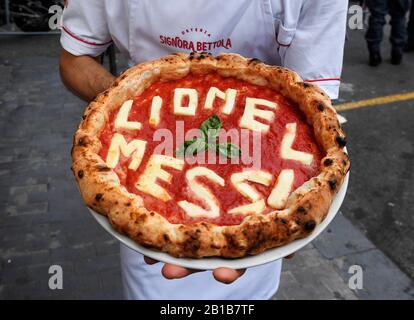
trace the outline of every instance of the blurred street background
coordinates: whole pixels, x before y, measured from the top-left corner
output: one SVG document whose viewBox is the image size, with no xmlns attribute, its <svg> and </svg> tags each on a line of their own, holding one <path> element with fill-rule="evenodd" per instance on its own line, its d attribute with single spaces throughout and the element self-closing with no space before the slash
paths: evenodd
<svg viewBox="0 0 414 320">
<path fill-rule="evenodd" d="M 70 150 L 73 136 L 86 104 L 67 91 L 61 83 L 59 75 L 58 58 L 60 50 L 59 35 L 4 36 L 0 34 L 0 299 L 122 299 L 122 291 L 119 261 L 119 243 L 99 226 L 88 212 L 80 197 L 70 170 Z M 414 53 L 406 53 L 402 65 L 396 66 L 389 64 L 388 27 L 383 44 L 384 63 L 376 68 L 368 66 L 368 54 L 364 37 L 365 30 L 348 30 L 340 99 L 334 103 L 347 121 L 344 125 L 348 138 L 348 150 L 352 161 L 349 189 L 340 213 L 322 236 L 284 263 L 280 289 L 274 299 L 414 299 L 414 68 Z M 50 290 L 48 286 L 50 265 L 60 265 L 63 269 L 63 290 Z M 353 264 L 363 268 L 363 289 L 353 289 L 349 286 L 350 268 Z M 123 56 L 116 54 L 117 69 L 121 72 L 126 66 Z M 108 56 L 104 62 L 108 66 Z"/>
</svg>

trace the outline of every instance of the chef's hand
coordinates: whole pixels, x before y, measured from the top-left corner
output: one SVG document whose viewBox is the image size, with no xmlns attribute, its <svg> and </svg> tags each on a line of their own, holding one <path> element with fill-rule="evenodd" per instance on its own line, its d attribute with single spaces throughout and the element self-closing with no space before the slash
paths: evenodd
<svg viewBox="0 0 414 320">
<path fill-rule="evenodd" d="M 203 270 L 198 270 L 186 268 L 178 266 L 171 264 L 164 264 L 162 270 L 162 274 L 165 278 L 170 279 L 179 279 L 187 276 L 194 273 L 205 271 Z M 218 268 L 213 270 L 213 275 L 216 280 L 223 283 L 228 284 L 233 282 L 243 275 L 246 269 L 241 269 L 237 270 L 228 268 Z M 159 261 L 146 257 L 144 257 L 145 262 L 150 265 L 157 263 Z"/>
<path fill-rule="evenodd" d="M 194 273 L 205 271 L 203 270 L 199 270 L 186 268 L 178 266 L 171 264 L 164 264 L 162 270 L 162 274 L 165 278 L 170 279 L 179 279 L 187 276 Z M 228 284 L 232 283 L 235 281 L 245 273 L 246 269 L 241 269 L 237 270 L 228 268 L 217 268 L 213 270 L 213 275 L 216 280 L 223 283 Z M 144 256 L 144 259 L 147 264 L 152 265 L 158 263 L 159 261 L 152 259 L 148 257 Z M 294 256 L 294 253 L 284 258 L 289 259 Z"/>
</svg>

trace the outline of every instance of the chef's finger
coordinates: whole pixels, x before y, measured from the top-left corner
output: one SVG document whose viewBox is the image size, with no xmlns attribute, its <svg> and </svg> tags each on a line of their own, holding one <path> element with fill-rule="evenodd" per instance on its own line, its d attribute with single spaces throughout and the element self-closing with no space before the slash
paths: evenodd
<svg viewBox="0 0 414 320">
<path fill-rule="evenodd" d="M 187 276 L 194 273 L 204 271 L 202 270 L 189 269 L 171 264 L 165 264 L 162 269 L 162 273 L 165 278 L 170 279 L 179 279 Z"/>
<path fill-rule="evenodd" d="M 240 277 L 245 273 L 246 269 L 242 269 L 238 270 L 227 268 L 218 268 L 213 271 L 213 275 L 216 280 L 223 283 L 228 284 L 232 283 Z"/>
</svg>

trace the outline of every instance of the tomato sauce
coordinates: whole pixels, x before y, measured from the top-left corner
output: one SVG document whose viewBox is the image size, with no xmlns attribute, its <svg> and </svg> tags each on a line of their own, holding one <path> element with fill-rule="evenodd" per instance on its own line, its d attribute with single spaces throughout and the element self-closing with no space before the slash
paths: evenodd
<svg viewBox="0 0 414 320">
<path fill-rule="evenodd" d="M 185 133 L 191 129 L 198 129 L 203 121 L 214 115 L 218 116 L 223 123 L 222 128 L 226 130 L 235 129 L 240 131 L 239 122 L 243 114 L 246 97 L 265 99 L 277 103 L 278 107 L 274 112 L 274 119 L 270 124 L 269 131 L 261 134 L 261 169 L 269 172 L 274 176 L 272 184 L 268 187 L 254 183 L 251 184 L 262 194 L 265 199 L 269 196 L 277 177 L 282 169 L 294 169 L 295 175 L 293 190 L 319 173 L 319 162 L 323 156 L 315 140 L 312 129 L 307 123 L 297 106 L 279 93 L 268 88 L 252 84 L 233 78 L 225 78 L 215 74 L 201 76 L 189 75 L 180 80 L 165 82 L 155 82 L 140 95 L 135 97 L 134 101 L 128 120 L 141 122 L 143 127 L 139 130 L 121 131 L 127 141 L 134 139 L 147 140 L 147 145 L 144 157 L 137 171 L 127 169 L 130 160 L 122 156 L 115 170 L 119 177 L 121 182 L 129 192 L 137 194 L 143 198 L 146 207 L 159 213 L 168 219 L 172 223 L 181 223 L 188 224 L 199 221 L 207 221 L 219 225 L 233 225 L 238 224 L 244 219 L 243 215 L 227 214 L 228 210 L 241 205 L 249 204 L 250 200 L 241 195 L 231 184 L 230 177 L 233 173 L 239 172 L 252 167 L 251 163 L 244 163 L 232 164 L 230 159 L 226 164 L 219 164 L 220 155 L 213 151 L 210 156 L 217 159 L 216 163 L 202 165 L 214 171 L 225 180 L 226 185 L 221 187 L 201 177 L 198 181 L 208 187 L 217 199 L 221 207 L 221 215 L 217 218 L 191 218 L 177 205 L 178 201 L 186 200 L 204 207 L 203 202 L 195 197 L 189 189 L 185 176 L 187 170 L 200 164 L 189 164 L 187 159 L 183 170 L 179 171 L 166 167 L 162 168 L 172 175 L 171 184 L 161 181 L 156 182 L 166 189 L 172 197 L 171 201 L 163 202 L 145 193 L 138 191 L 135 187 L 136 182 L 144 170 L 148 161 L 154 150 L 163 141 L 154 141 L 154 134 L 156 130 L 164 128 L 170 130 L 174 137 L 174 151 L 182 142 L 175 141 L 176 127 L 176 121 L 180 120 L 184 122 Z M 313 161 L 310 166 L 306 166 L 297 161 L 281 159 L 280 154 L 281 141 L 286 131 L 285 125 L 292 122 L 297 122 L 297 134 L 292 147 L 296 150 L 313 154 Z M 192 88 L 198 91 L 198 104 L 196 116 L 181 116 L 173 114 L 173 97 L 175 88 Z M 213 86 L 223 91 L 229 88 L 238 90 L 235 106 L 232 113 L 228 116 L 220 112 L 225 102 L 219 98 L 215 98 L 213 110 L 204 110 L 204 104 L 208 90 Z M 102 147 L 99 154 L 105 160 L 114 132 L 114 121 L 118 109 L 111 116 L 100 136 Z M 148 124 L 152 98 L 158 95 L 163 99 L 159 126 L 155 129 Z M 252 153 L 253 139 L 250 134 L 248 144 L 250 148 L 248 152 Z M 205 157 L 207 153 L 203 152 L 196 157 Z M 259 105 L 259 109 L 271 110 Z M 263 123 L 267 122 L 262 119 L 255 119 Z M 272 208 L 267 208 L 265 212 L 270 212 Z"/>
</svg>

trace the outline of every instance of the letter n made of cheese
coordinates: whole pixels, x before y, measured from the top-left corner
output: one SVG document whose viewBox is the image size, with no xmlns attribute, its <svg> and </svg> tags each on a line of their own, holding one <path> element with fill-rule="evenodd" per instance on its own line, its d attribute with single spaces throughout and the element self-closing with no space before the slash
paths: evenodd
<svg viewBox="0 0 414 320">
<path fill-rule="evenodd" d="M 149 160 L 147 166 L 135 185 L 137 189 L 154 197 L 164 202 L 171 200 L 170 194 L 162 187 L 156 183 L 158 179 L 166 182 L 171 183 L 172 176 L 169 172 L 165 171 L 162 167 L 168 167 L 177 170 L 182 170 L 185 164 L 184 160 L 178 159 L 173 157 L 156 154 L 153 154 Z"/>
<path fill-rule="evenodd" d="M 237 93 L 238 92 L 234 89 L 229 88 L 224 92 L 215 87 L 211 87 L 208 92 L 206 97 L 205 104 L 205 109 L 213 109 L 214 102 L 216 98 L 217 97 L 225 101 L 224 106 L 222 110 L 223 113 L 227 115 L 231 114 L 232 111 L 234 107 Z"/>
</svg>

